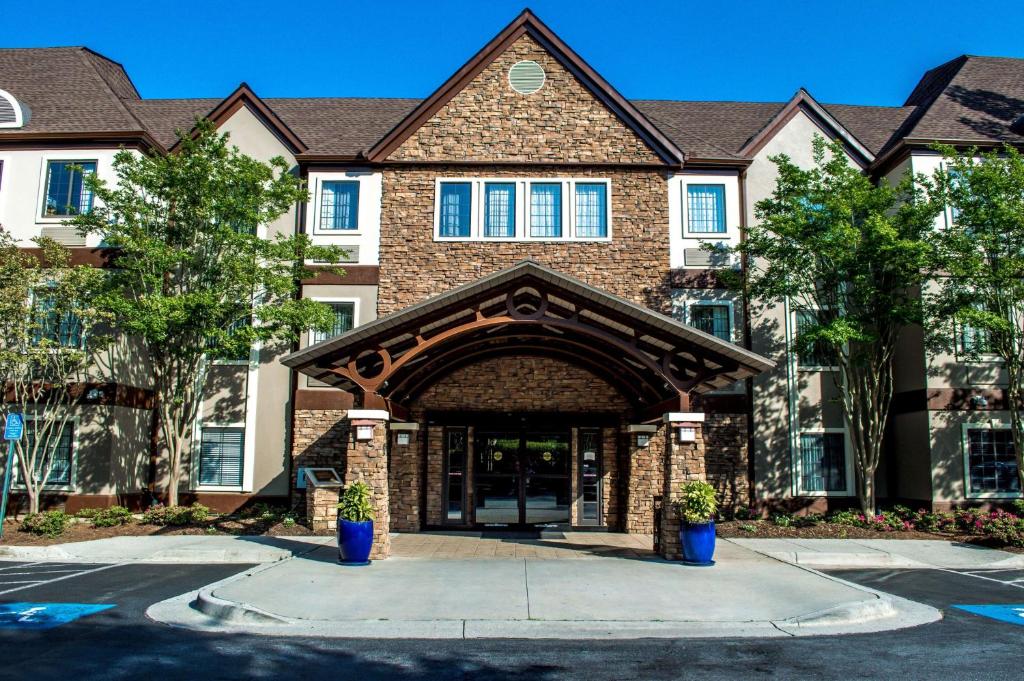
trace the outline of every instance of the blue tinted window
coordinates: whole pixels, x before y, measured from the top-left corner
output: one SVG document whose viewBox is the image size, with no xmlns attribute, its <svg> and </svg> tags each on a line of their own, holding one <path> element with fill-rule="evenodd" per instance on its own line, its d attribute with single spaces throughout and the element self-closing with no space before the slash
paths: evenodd
<svg viewBox="0 0 1024 681">
<path fill-rule="evenodd" d="M 50 161 L 47 166 L 46 197 L 43 213 L 44 216 L 69 216 L 90 212 L 93 202 L 93 195 L 83 181 L 83 175 L 96 173 L 96 161 L 66 161 Z M 81 171 L 73 169 L 74 165 L 80 167 Z"/>
<path fill-rule="evenodd" d="M 515 214 L 516 186 L 512 183 L 487 183 L 485 189 L 484 237 L 515 237 Z"/>
<path fill-rule="evenodd" d="M 441 196 L 439 222 L 439 234 L 443 237 L 469 237 L 471 233 L 471 184 L 460 182 L 441 183 Z"/>
<path fill-rule="evenodd" d="M 694 233 L 726 233 L 724 190 L 724 185 L 687 185 L 687 194 L 688 231 Z"/>
<path fill-rule="evenodd" d="M 580 237 L 607 237 L 607 186 L 603 183 L 576 183 L 575 188 L 576 212 L 576 234 Z"/>
<path fill-rule="evenodd" d="M 562 237 L 561 183 L 536 183 L 531 185 L 530 200 L 530 235 L 534 237 Z"/>
<path fill-rule="evenodd" d="M 322 189 L 320 223 L 320 230 L 353 230 L 358 228 L 358 193 L 359 183 L 354 181 L 331 181 L 322 183 Z"/>
</svg>

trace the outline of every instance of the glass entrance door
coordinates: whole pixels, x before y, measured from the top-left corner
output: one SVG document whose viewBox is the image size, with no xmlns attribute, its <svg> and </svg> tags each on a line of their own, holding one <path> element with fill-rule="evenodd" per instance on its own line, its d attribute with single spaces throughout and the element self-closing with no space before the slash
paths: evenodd
<svg viewBox="0 0 1024 681">
<path fill-rule="evenodd" d="M 571 439 L 568 432 L 521 431 L 481 431 L 477 434 L 473 466 L 475 523 L 485 525 L 508 525 L 569 523 Z"/>
</svg>

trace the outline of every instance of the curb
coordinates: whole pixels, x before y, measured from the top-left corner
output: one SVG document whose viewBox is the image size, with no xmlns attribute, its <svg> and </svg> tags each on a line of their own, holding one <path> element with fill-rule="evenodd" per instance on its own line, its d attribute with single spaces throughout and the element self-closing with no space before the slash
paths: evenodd
<svg viewBox="0 0 1024 681">
<path fill-rule="evenodd" d="M 867 553 L 839 553 L 767 551 L 744 547 L 768 557 L 802 567 L 817 568 L 883 568 L 902 569 L 923 568 L 932 567 L 925 563 L 900 556 L 881 552 Z"/>
</svg>

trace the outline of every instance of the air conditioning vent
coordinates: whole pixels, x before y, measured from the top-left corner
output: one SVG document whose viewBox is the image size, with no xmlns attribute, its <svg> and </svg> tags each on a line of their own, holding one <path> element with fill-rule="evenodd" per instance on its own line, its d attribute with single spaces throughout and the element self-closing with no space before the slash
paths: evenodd
<svg viewBox="0 0 1024 681">
<path fill-rule="evenodd" d="M 533 94 L 542 88 L 546 79 L 546 75 L 543 69 L 537 62 L 530 60 L 524 60 L 515 64 L 510 68 L 508 76 L 510 85 L 515 92 L 522 94 Z"/>
</svg>

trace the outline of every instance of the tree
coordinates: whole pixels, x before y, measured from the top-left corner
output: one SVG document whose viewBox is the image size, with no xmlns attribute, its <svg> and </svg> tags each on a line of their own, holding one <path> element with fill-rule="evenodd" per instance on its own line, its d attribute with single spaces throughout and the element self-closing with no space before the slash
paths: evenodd
<svg viewBox="0 0 1024 681">
<path fill-rule="evenodd" d="M 71 436 L 70 422 L 93 382 L 100 381 L 103 363 L 98 358 L 109 345 L 109 315 L 99 303 L 104 284 L 104 272 L 96 267 L 71 265 L 69 249 L 48 238 L 37 238 L 38 253 L 19 248 L 10 234 L 0 229 L 0 377 L 6 394 L 1 404 L 4 417 L 14 411 L 25 415 L 25 432 L 15 448 L 17 471 L 26 491 L 30 513 L 38 513 L 45 485 L 64 463 L 57 456 L 63 436 Z"/>
<path fill-rule="evenodd" d="M 1024 423 L 1020 412 L 1024 401 L 1024 156 L 1012 147 L 981 154 L 974 148 L 961 154 L 951 147 L 939 146 L 945 158 L 945 167 L 937 173 L 937 184 L 942 189 L 952 217 L 951 224 L 935 233 L 937 260 L 935 294 L 928 300 L 933 323 L 928 326 L 933 347 L 956 350 L 960 355 L 976 359 L 982 354 L 993 355 L 1002 361 L 1007 380 L 1006 394 L 1020 486 L 1024 490 Z"/>
<path fill-rule="evenodd" d="M 802 169 L 784 155 L 772 157 L 779 174 L 773 194 L 755 205 L 756 224 L 747 229 L 745 241 L 733 250 L 747 256 L 746 280 L 740 283 L 749 299 L 763 305 L 788 303 L 806 316 L 795 341 L 798 355 L 827 354 L 838 370 L 832 374 L 848 429 L 854 463 L 857 496 L 864 513 L 875 513 L 875 472 L 881 455 L 884 431 L 893 393 L 893 359 L 901 329 L 922 319 L 920 291 L 931 256 L 927 235 L 941 209 L 927 178 L 907 176 L 894 186 L 884 182 L 877 185 L 848 161 L 841 144 L 816 137 L 813 143 L 814 168 Z"/>
<path fill-rule="evenodd" d="M 334 247 L 314 246 L 304 234 L 261 238 L 259 231 L 309 197 L 302 183 L 280 156 L 265 163 L 242 154 L 207 121 L 198 121 L 193 135 L 180 134 L 179 149 L 173 153 L 141 155 L 124 149 L 114 157 L 117 182 L 112 186 L 92 176 L 85 179 L 98 201 L 92 212 L 71 219 L 84 232 L 98 233 L 117 254 L 106 301 L 115 314 L 118 329 L 142 345 L 150 363 L 162 438 L 167 450 L 168 503 L 177 505 L 182 461 L 201 405 L 209 358 L 248 356 L 254 342 L 296 341 L 304 329 L 330 330 L 332 314 L 326 305 L 298 297 L 299 280 L 313 275 L 303 264 L 308 259 L 331 263 L 341 259 L 343 251 Z"/>
</svg>

